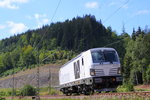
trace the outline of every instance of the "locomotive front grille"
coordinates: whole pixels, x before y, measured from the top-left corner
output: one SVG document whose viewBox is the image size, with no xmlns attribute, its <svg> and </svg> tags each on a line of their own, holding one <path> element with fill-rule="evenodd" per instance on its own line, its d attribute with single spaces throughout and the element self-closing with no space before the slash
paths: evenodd
<svg viewBox="0 0 150 100">
<path fill-rule="evenodd" d="M 110 68 L 109 75 L 116 75 L 118 70 L 118 68 L 112 68 L 111 70 Z"/>
<path fill-rule="evenodd" d="M 100 76 L 104 75 L 104 73 L 103 69 L 95 69 L 95 74 L 96 76 Z"/>
</svg>

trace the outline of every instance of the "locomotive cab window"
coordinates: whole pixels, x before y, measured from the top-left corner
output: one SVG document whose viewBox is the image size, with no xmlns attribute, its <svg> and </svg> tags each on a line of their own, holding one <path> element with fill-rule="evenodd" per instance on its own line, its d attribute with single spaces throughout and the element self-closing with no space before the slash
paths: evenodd
<svg viewBox="0 0 150 100">
<path fill-rule="evenodd" d="M 105 62 L 112 62 L 110 63 L 114 62 L 118 62 L 117 56 L 115 51 L 104 51 L 104 54 Z"/>
<path fill-rule="evenodd" d="M 103 61 L 104 60 L 103 55 L 104 54 L 100 51 L 94 51 L 90 54 L 92 54 L 93 63 L 99 63 Z"/>
<path fill-rule="evenodd" d="M 97 63 L 108 62 L 113 63 L 114 62 L 118 62 L 117 56 L 115 51 L 107 51 L 109 50 L 105 51 L 101 52 L 103 51 L 95 51 L 91 52 L 93 63 Z"/>
</svg>

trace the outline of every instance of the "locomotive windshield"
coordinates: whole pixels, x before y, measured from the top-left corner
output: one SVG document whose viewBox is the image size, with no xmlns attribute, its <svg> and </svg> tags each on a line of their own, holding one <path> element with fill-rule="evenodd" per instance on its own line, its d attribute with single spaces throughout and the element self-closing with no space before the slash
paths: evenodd
<svg viewBox="0 0 150 100">
<path fill-rule="evenodd" d="M 103 51 L 98 50 L 100 51 L 93 51 L 91 52 L 93 61 L 93 63 L 97 63 L 108 62 L 113 63 L 114 62 L 118 62 L 118 59 L 115 51 L 110 51 L 106 50 L 102 52 Z"/>
</svg>

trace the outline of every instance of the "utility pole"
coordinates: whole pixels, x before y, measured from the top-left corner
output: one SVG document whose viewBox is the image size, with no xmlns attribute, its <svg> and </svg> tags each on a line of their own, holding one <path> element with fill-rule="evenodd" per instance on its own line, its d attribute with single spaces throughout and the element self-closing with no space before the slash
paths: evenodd
<svg viewBox="0 0 150 100">
<path fill-rule="evenodd" d="M 13 72 L 12 85 L 12 96 L 11 100 L 13 100 L 15 95 L 15 77 L 14 73 L 15 75 L 14 70 L 14 66 L 13 68 Z"/>
<path fill-rule="evenodd" d="M 40 100 L 39 91 L 39 86 L 40 88 L 39 84 L 40 86 L 39 79 L 40 78 L 39 75 L 40 73 L 39 72 L 40 68 L 39 70 L 40 63 L 39 58 L 39 50 L 38 52 L 38 58 L 37 63 L 38 61 L 37 74 L 37 85 L 36 89 L 37 91 L 36 96 L 36 100 Z"/>
<path fill-rule="evenodd" d="M 48 89 L 49 95 L 51 92 L 51 86 L 52 76 L 51 71 L 51 67 L 49 67 L 49 76 L 48 77 L 49 83 L 48 86 L 49 84 Z M 48 56 L 41 61 L 43 62 L 50 57 Z"/>
<path fill-rule="evenodd" d="M 50 95 L 51 91 L 51 68 L 49 66 L 49 91 L 48 89 Z"/>
</svg>

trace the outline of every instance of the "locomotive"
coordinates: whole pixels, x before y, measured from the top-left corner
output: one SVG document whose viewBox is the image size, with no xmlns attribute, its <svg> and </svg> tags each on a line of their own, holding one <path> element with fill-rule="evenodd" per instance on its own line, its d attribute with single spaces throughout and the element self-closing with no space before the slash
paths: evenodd
<svg viewBox="0 0 150 100">
<path fill-rule="evenodd" d="M 81 94 L 86 94 L 84 95 L 93 94 L 94 92 L 109 91 L 115 91 L 118 85 L 122 84 L 121 68 L 120 65 L 119 57 L 116 50 L 113 48 L 93 48 L 83 52 L 62 66 L 61 67 L 59 71 L 59 79 L 60 91 L 67 95 L 71 95 L 72 93 Z"/>
</svg>

